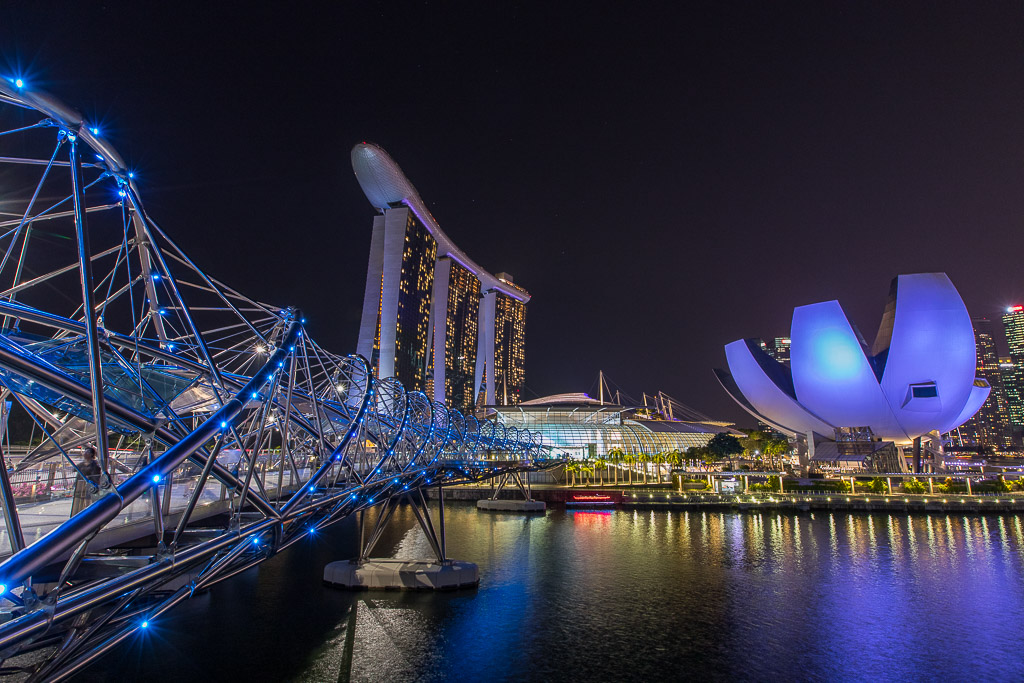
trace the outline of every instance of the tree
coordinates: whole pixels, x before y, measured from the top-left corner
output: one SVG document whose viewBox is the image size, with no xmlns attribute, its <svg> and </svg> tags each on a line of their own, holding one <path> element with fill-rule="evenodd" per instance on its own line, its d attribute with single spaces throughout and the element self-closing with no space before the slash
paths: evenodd
<svg viewBox="0 0 1024 683">
<path fill-rule="evenodd" d="M 778 457 L 785 455 L 791 451 L 788 439 L 777 435 L 773 435 L 763 443 L 762 452 L 767 460 L 770 462 L 773 469 L 780 469 L 776 464 Z"/>
<path fill-rule="evenodd" d="M 703 462 L 704 458 L 702 447 L 689 447 L 686 451 L 687 462 L 693 464 L 690 466 L 696 467 Z"/>
<path fill-rule="evenodd" d="M 594 470 L 601 473 L 600 478 L 600 485 L 604 485 L 604 472 L 608 467 L 607 462 L 603 459 L 598 458 L 593 464 Z"/>
<path fill-rule="evenodd" d="M 707 449 L 719 459 L 727 459 L 732 460 L 734 456 L 743 453 L 744 449 L 737 437 L 731 434 L 723 432 L 717 434 L 707 443 Z"/>
<path fill-rule="evenodd" d="M 868 485 L 868 488 L 870 492 L 878 494 L 885 494 L 889 493 L 888 487 L 885 480 L 879 477 L 874 477 Z"/>
<path fill-rule="evenodd" d="M 648 469 L 647 465 L 650 461 L 650 456 L 646 452 L 642 452 L 637 455 L 637 461 L 643 464 L 643 469 L 644 485 L 648 485 Z"/>
<path fill-rule="evenodd" d="M 636 461 L 636 456 L 630 453 L 626 453 L 623 458 L 627 465 L 629 478 L 628 482 L 631 487 L 633 484 L 633 466 Z"/>
<path fill-rule="evenodd" d="M 746 436 L 739 439 L 740 443 L 743 448 L 743 452 L 744 456 L 750 459 L 757 459 L 764 451 L 763 447 L 768 437 L 764 431 L 756 430 L 743 430 Z"/>
<path fill-rule="evenodd" d="M 624 454 L 623 449 L 616 447 L 608 451 L 608 457 L 612 459 L 615 464 L 614 472 L 615 484 L 618 485 L 619 471 L 619 464 L 621 461 Z"/>
<path fill-rule="evenodd" d="M 688 448 L 687 455 L 695 460 L 695 461 L 704 465 L 705 470 L 710 470 L 710 466 L 716 463 L 719 458 L 706 446 Z"/>
<path fill-rule="evenodd" d="M 667 461 L 672 467 L 677 468 L 682 468 L 684 461 L 684 456 L 677 448 L 667 454 Z"/>
<path fill-rule="evenodd" d="M 585 460 L 580 464 L 581 478 L 581 483 L 586 486 L 586 481 L 585 477 L 589 476 L 591 480 L 591 483 L 593 483 L 593 479 L 594 469 L 593 464 L 590 460 Z"/>
<path fill-rule="evenodd" d="M 564 471 L 567 475 L 571 475 L 572 479 L 570 486 L 574 487 L 576 484 L 576 474 L 580 469 L 580 465 L 575 461 L 569 461 L 564 467 Z"/>
</svg>

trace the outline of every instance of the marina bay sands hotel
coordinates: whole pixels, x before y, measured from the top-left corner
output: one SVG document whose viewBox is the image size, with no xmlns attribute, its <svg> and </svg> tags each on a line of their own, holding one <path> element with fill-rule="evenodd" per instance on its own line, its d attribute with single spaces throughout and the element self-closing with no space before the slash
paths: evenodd
<svg viewBox="0 0 1024 683">
<path fill-rule="evenodd" d="M 459 249 L 441 229 L 400 167 L 380 146 L 364 142 L 353 147 L 351 158 L 356 177 L 369 202 L 380 212 L 373 221 L 368 270 L 359 332 L 357 352 L 369 360 L 380 378 L 395 376 L 407 389 L 424 391 L 429 397 L 466 413 L 485 405 L 509 405 L 519 403 L 524 383 L 524 343 L 526 304 L 531 296 L 506 273 L 489 274 Z"/>
</svg>

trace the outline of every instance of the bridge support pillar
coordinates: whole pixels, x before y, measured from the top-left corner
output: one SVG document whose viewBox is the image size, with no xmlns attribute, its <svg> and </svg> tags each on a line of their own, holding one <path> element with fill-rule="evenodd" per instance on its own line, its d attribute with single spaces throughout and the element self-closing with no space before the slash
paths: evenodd
<svg viewBox="0 0 1024 683">
<path fill-rule="evenodd" d="M 509 512 L 546 512 L 546 502 L 533 500 L 528 478 L 525 482 L 519 473 L 514 471 L 500 476 L 498 485 L 489 499 L 482 499 L 477 501 L 477 510 L 483 510 Z M 498 499 L 500 493 L 510 481 L 516 484 L 523 500 L 515 499 Z"/>
<path fill-rule="evenodd" d="M 357 560 L 346 560 L 329 563 L 324 569 L 324 583 L 352 590 L 452 590 L 479 585 L 479 572 L 476 564 L 447 559 L 445 546 L 443 489 L 439 486 L 439 525 L 435 528 L 424 496 L 421 490 L 390 497 L 383 505 L 373 529 L 368 535 L 365 546 L 361 545 L 364 534 L 360 516 L 360 554 Z M 436 557 L 432 560 L 380 559 L 369 558 L 395 510 L 402 501 L 408 501 Z"/>
</svg>

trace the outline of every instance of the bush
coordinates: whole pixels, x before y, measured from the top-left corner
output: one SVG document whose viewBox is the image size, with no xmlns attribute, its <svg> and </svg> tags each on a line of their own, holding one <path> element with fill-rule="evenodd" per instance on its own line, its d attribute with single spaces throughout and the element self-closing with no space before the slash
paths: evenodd
<svg viewBox="0 0 1024 683">
<path fill-rule="evenodd" d="M 775 476 L 770 476 L 766 482 L 753 484 L 749 487 L 751 491 L 762 492 L 775 492 L 779 491 L 779 477 Z"/>
<path fill-rule="evenodd" d="M 885 480 L 879 477 L 876 477 L 871 480 L 867 487 L 870 492 L 878 494 L 887 494 L 889 490 Z"/>
<path fill-rule="evenodd" d="M 908 479 L 910 480 L 905 480 L 902 484 L 902 488 L 904 492 L 914 494 L 922 494 L 925 492 L 926 488 L 924 484 L 915 478 Z"/>
</svg>

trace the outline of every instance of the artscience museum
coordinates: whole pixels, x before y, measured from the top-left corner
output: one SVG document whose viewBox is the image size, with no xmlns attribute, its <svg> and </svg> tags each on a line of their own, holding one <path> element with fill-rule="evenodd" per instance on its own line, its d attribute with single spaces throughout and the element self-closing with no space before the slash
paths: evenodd
<svg viewBox="0 0 1024 683">
<path fill-rule="evenodd" d="M 874 439 L 905 445 L 926 434 L 938 441 L 938 435 L 955 429 L 976 413 L 991 392 L 987 381 L 976 377 L 976 345 L 971 320 L 959 293 L 945 273 L 900 275 L 892 281 L 889 297 L 875 341 L 869 345 L 835 300 L 795 308 L 792 320 L 789 364 L 775 360 L 764 351 L 757 339 L 740 339 L 724 346 L 729 370 L 715 370 L 720 382 L 733 399 L 751 415 L 780 431 L 813 442 L 844 441 L 844 434 L 871 434 Z"/>
</svg>

